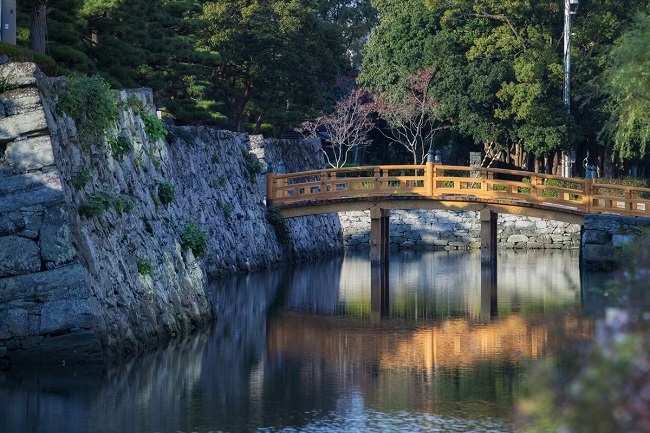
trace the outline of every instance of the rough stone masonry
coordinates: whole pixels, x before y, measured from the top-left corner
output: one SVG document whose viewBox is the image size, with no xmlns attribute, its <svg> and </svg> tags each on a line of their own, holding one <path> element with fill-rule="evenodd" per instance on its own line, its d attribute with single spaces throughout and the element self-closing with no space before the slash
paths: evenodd
<svg viewBox="0 0 650 433">
<path fill-rule="evenodd" d="M 142 115 L 134 107 L 142 107 L 151 115 L 155 115 L 152 93 L 147 89 L 117 92 L 121 113 L 113 128 L 101 133 L 105 136 L 88 146 L 82 145 L 74 121 L 56 110 L 55 80 L 42 75 L 32 63 L 10 63 L 0 67 L 0 79 L 5 91 L 0 96 L 0 364 L 101 362 L 107 358 L 129 354 L 192 331 L 212 321 L 213 310 L 205 294 L 206 278 L 337 252 L 343 247 L 337 216 L 318 216 L 290 222 L 291 245 L 281 245 L 268 220 L 261 174 L 251 175 L 246 156 L 251 151 L 248 135 L 202 127 L 168 127 L 167 140 L 152 140 L 146 133 Z M 265 144 L 266 152 L 303 170 L 323 164 L 312 147 L 296 148 L 286 144 L 274 148 L 272 142 Z M 181 233 L 191 222 L 200 227 L 207 239 L 207 254 L 197 258 L 184 244 Z M 126 138 L 133 147 L 126 155 L 116 156 L 107 142 L 119 136 Z M 172 201 L 163 203 L 160 199 L 161 184 L 175 193 Z M 79 212 L 83 205 L 94 212 Z"/>
</svg>

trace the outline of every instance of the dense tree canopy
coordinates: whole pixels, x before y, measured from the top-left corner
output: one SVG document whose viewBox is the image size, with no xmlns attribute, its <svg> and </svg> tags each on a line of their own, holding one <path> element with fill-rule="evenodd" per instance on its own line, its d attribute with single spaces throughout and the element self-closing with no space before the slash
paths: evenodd
<svg viewBox="0 0 650 433">
<path fill-rule="evenodd" d="M 602 54 L 621 31 L 621 27 L 634 11 L 642 7 L 642 3 L 634 0 L 595 2 L 583 0 L 575 17 L 575 73 L 572 77 L 575 102 L 569 112 L 563 103 L 563 1 L 495 0 L 373 0 L 381 19 L 379 25 L 372 33 L 367 46 L 360 77 L 361 83 L 374 91 L 388 91 L 407 76 L 425 67 L 433 67 L 437 72 L 430 86 L 431 97 L 439 102 L 434 115 L 440 120 L 450 120 L 457 131 L 469 136 L 489 149 L 501 149 L 510 161 L 525 168 L 531 161 L 530 155 L 536 156 L 539 169 L 550 170 L 553 161 L 550 157 L 593 138 L 606 117 L 603 98 L 594 97 L 594 90 L 587 83 L 603 71 Z"/>
<path fill-rule="evenodd" d="M 241 130 L 249 123 L 273 122 L 277 125 L 299 123 L 321 105 L 323 91 L 330 86 L 345 65 L 346 51 L 358 46 L 373 19 L 372 13 L 357 10 L 368 1 L 268 0 L 215 1 L 197 0 L 25 0 L 19 3 L 22 14 L 21 22 L 32 29 L 26 33 L 21 29 L 19 42 L 31 44 L 33 49 L 48 52 L 58 63 L 60 72 L 67 74 L 73 72 L 102 75 L 115 87 L 151 87 L 160 106 L 180 123 L 214 123 Z"/>
<path fill-rule="evenodd" d="M 272 124 L 278 134 L 286 127 L 330 113 L 338 99 L 334 79 L 345 71 L 360 69 L 358 82 L 384 100 L 401 101 L 410 76 L 425 70 L 436 71 L 428 86 L 427 97 L 431 104 L 432 125 L 452 125 L 455 146 L 467 153 L 466 137 L 524 168 L 535 158 L 536 168 L 549 171 L 559 152 L 576 149 L 580 160 L 588 150 L 603 163 L 614 160 L 647 162 L 647 62 L 647 0 L 582 0 L 574 16 L 570 110 L 562 102 L 563 0 L 211 0 L 22 0 L 18 2 L 18 43 L 54 57 L 61 73 L 99 74 L 115 87 L 152 87 L 158 105 L 179 123 L 209 123 L 240 130 L 259 131 L 263 124 Z"/>
<path fill-rule="evenodd" d="M 609 105 L 611 117 L 605 127 L 605 133 L 613 139 L 614 149 L 619 157 L 625 159 L 635 159 L 644 158 L 648 153 L 648 145 L 650 141 L 650 50 L 650 14 L 640 13 L 636 18 L 632 27 L 619 38 L 611 51 L 611 62 L 604 74 L 605 85 L 604 92 L 609 98 Z"/>
<path fill-rule="evenodd" d="M 309 114 L 309 109 L 322 95 L 326 87 L 333 83 L 340 68 L 344 49 L 338 29 L 331 24 L 318 19 L 317 2 L 310 0 L 272 0 L 253 2 L 246 0 L 234 0 L 229 2 L 209 2 L 204 7 L 204 18 L 208 24 L 207 30 L 203 32 L 207 46 L 219 53 L 220 60 L 215 72 L 215 86 L 229 105 L 233 127 L 243 131 L 243 118 L 271 119 L 278 123 L 292 120 L 296 123 Z"/>
</svg>

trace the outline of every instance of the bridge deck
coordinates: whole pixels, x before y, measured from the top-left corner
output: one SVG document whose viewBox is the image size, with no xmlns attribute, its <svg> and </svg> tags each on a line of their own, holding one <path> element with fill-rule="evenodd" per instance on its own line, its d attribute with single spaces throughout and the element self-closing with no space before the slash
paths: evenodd
<svg viewBox="0 0 650 433">
<path fill-rule="evenodd" d="M 386 209 L 441 209 L 448 208 L 470 210 L 486 208 L 499 212 L 527 215 L 578 223 L 586 213 L 608 213 L 624 215 L 650 217 L 650 189 L 597 183 L 597 179 L 567 178 L 537 173 L 500 169 L 442 165 L 429 163 L 424 165 L 368 166 L 317 170 L 285 174 L 267 173 L 267 206 L 277 206 L 285 217 L 289 217 L 349 210 L 363 210 L 376 206 Z"/>
</svg>

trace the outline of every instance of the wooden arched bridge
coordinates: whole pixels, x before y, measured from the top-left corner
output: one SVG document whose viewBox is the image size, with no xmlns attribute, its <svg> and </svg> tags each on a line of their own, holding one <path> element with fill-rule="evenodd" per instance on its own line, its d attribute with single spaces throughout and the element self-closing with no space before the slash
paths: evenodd
<svg viewBox="0 0 650 433">
<path fill-rule="evenodd" d="M 288 173 L 267 173 L 267 205 L 277 207 L 285 218 L 353 210 L 371 210 L 371 260 L 382 260 L 387 256 L 389 243 L 388 232 L 388 220 L 390 209 L 451 209 L 480 211 L 482 225 L 482 259 L 490 262 L 496 250 L 496 220 L 498 213 L 524 215 L 582 224 L 586 213 L 602 213 L 650 217 L 650 189 L 601 183 L 595 178 L 576 179 L 530 172 L 504 169 L 443 165 L 430 162 L 425 165 L 396 165 L 351 167 Z"/>
</svg>

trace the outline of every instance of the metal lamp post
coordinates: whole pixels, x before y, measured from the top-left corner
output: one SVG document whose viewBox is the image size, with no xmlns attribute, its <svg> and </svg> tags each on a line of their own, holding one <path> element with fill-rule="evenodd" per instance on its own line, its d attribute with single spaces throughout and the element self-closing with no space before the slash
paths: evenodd
<svg viewBox="0 0 650 433">
<path fill-rule="evenodd" d="M 564 15 L 564 69 L 563 92 L 563 101 L 567 109 L 567 112 L 570 112 L 570 63 L 572 26 L 573 16 L 576 12 L 579 0 L 565 0 Z M 572 162 L 569 153 L 563 152 L 563 177 L 571 177 Z"/>
</svg>

